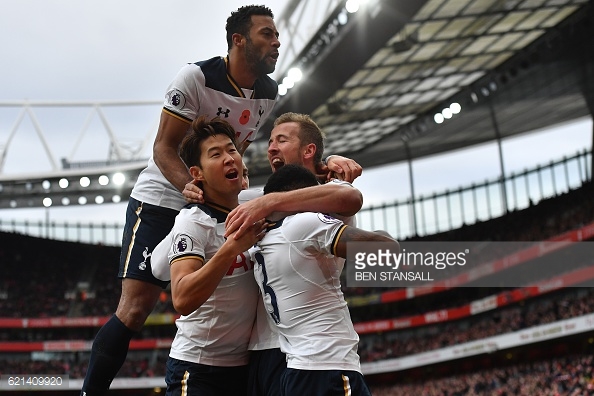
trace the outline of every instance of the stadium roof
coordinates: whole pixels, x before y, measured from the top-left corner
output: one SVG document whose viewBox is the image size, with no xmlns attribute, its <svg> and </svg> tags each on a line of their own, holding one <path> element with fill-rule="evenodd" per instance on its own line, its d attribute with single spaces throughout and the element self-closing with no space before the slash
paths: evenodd
<svg viewBox="0 0 594 396">
<path fill-rule="evenodd" d="M 365 168 L 416 159 L 537 130 L 594 114 L 594 52 L 591 47 L 594 34 L 594 5 L 589 0 L 369 0 L 355 13 L 346 12 L 354 0 L 327 3 L 337 5 L 317 31 L 294 58 L 292 65 L 302 69 L 304 77 L 280 99 L 272 118 L 289 111 L 311 114 L 327 135 L 325 154 L 339 154 L 355 159 Z M 0 208 L 39 207 L 45 198 L 52 198 L 56 202 L 95 202 L 101 196 L 127 197 L 146 160 L 125 163 L 71 164 L 51 173 L 14 176 L 0 174 Z M 271 171 L 265 153 L 273 120 L 268 120 L 246 154 L 252 185 L 264 184 Z M 115 171 L 124 173 L 125 184 L 113 186 L 94 183 L 89 187 L 80 186 L 79 180 L 98 177 Z M 289 0 L 286 14 L 277 19 L 283 24 L 306 0 Z M 43 183 L 67 185 L 67 190 L 46 188 Z M 290 42 L 281 47 L 289 54 L 292 47 Z M 444 118 L 442 123 L 435 123 L 435 114 Z"/>
<path fill-rule="evenodd" d="M 347 14 L 340 4 L 294 62 L 304 70 L 304 76 L 280 101 L 275 110 L 275 116 L 290 111 L 310 114 L 327 133 L 326 154 L 340 154 L 356 159 L 364 168 L 418 158 L 535 130 L 589 115 L 594 102 L 592 5 L 586 0 L 462 0 L 396 1 L 378 0 L 353 14 Z M 263 183 L 270 172 L 266 156 L 267 139 L 272 126 L 270 120 L 248 152 L 252 183 Z M 459 103 L 461 111 L 438 125 L 433 118 L 453 103 Z"/>
</svg>

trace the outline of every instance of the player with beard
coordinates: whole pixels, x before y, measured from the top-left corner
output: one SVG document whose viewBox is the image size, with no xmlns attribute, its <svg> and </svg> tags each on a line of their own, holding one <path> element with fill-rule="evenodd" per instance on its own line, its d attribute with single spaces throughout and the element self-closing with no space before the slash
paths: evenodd
<svg viewBox="0 0 594 396">
<path fill-rule="evenodd" d="M 147 166 L 140 174 L 131 194 L 126 215 L 118 277 L 122 280 L 122 291 L 116 312 L 100 330 L 95 337 L 81 395 L 92 396 L 104 394 L 126 359 L 130 340 L 141 329 L 156 303 L 162 290 L 168 283 L 155 278 L 145 257 L 150 257 L 154 248 L 171 230 L 176 215 L 186 203 L 181 193 L 185 185 L 193 179 L 178 153 L 180 143 L 191 130 L 191 124 L 199 115 L 217 116 L 226 121 L 235 129 L 239 153 L 244 152 L 274 108 L 278 92 L 277 84 L 267 75 L 274 71 L 279 54 L 280 41 L 271 10 L 265 6 L 251 5 L 242 7 L 231 13 L 226 23 L 227 55 L 185 65 L 168 87 L 151 158 Z"/>
<path fill-rule="evenodd" d="M 327 170 L 331 169 L 347 182 L 335 179 L 323 184 L 288 192 L 269 194 L 263 197 L 261 189 L 251 189 L 241 192 L 239 196 L 240 205 L 231 211 L 226 220 L 226 237 L 236 230 L 235 237 L 240 237 L 249 226 L 274 212 L 300 212 L 307 211 L 331 213 L 354 226 L 355 216 L 363 204 L 361 193 L 349 183 L 361 174 L 362 170 L 358 164 L 350 159 L 338 156 L 331 156 Z M 313 172 L 319 173 L 324 147 L 324 133 L 308 115 L 289 112 L 280 116 L 275 120 L 269 141 L 268 157 L 273 173 L 286 164 L 300 164 Z M 265 395 L 272 396 L 278 395 L 280 390 L 280 377 L 286 366 L 286 356 L 281 352 L 276 328 L 269 323 L 261 298 L 258 302 L 258 312 L 249 347 L 251 351 L 248 394 L 255 396 Z M 200 202 L 201 193 L 195 183 L 188 183 L 183 193 L 188 202 Z M 333 164 L 330 168 L 330 161 L 335 161 L 341 165 Z M 329 171 L 324 181 L 331 175 Z"/>
<path fill-rule="evenodd" d="M 323 213 L 304 212 L 295 214 L 274 213 L 267 217 L 270 225 L 264 238 L 250 251 L 256 264 L 254 270 L 259 286 L 269 322 L 275 325 L 280 335 L 278 339 L 281 351 L 286 355 L 286 367 L 280 374 L 280 385 L 275 394 L 286 396 L 316 395 L 339 396 L 371 396 L 362 374 L 359 357 L 357 353 L 359 338 L 354 328 L 341 287 L 340 276 L 343 269 L 348 243 L 365 241 L 388 242 L 392 252 L 399 252 L 398 243 L 391 238 L 347 225 L 334 217 Z M 264 189 L 264 198 L 269 194 L 277 194 L 317 185 L 317 180 L 311 171 L 299 165 L 286 164 L 271 175 Z"/>
<path fill-rule="evenodd" d="M 236 230 L 238 236 L 251 224 L 275 212 L 314 212 L 331 213 L 350 225 L 355 226 L 355 215 L 362 205 L 362 197 L 359 191 L 348 182 L 334 179 L 326 183 L 292 191 L 271 193 L 241 204 L 230 213 L 226 221 L 228 234 Z M 321 161 L 324 150 L 324 133 L 309 115 L 289 112 L 281 115 L 276 119 L 269 139 L 268 158 L 273 174 L 289 164 L 303 166 L 312 173 L 316 173 L 316 165 Z M 270 322 L 262 298 L 258 302 L 258 312 L 249 347 L 252 352 L 250 360 L 249 394 L 255 396 L 274 396 L 280 394 L 280 380 L 286 367 L 286 355 L 281 352 L 277 328 Z M 356 163 L 352 168 L 346 167 L 342 175 L 346 178 L 354 178 L 362 172 Z M 260 283 L 261 278 L 256 267 L 255 274 Z M 240 203 L 246 195 L 243 191 L 240 195 Z"/>
</svg>

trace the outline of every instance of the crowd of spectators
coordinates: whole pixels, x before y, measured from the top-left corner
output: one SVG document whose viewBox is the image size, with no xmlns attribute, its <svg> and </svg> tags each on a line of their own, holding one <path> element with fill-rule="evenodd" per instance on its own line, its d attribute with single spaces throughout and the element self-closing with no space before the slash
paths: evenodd
<svg viewBox="0 0 594 396">
<path fill-rule="evenodd" d="M 0 317 L 102 316 L 111 314 L 117 305 L 120 283 L 116 279 L 120 248 L 49 240 L 8 233 L 1 233 L 4 248 L 0 248 L 0 260 L 3 264 L 3 276 L 0 282 Z M 585 183 L 583 187 L 554 198 L 544 200 L 524 210 L 510 213 L 500 218 L 465 226 L 459 229 L 411 240 L 442 241 L 536 241 L 543 240 L 588 223 L 594 221 L 594 191 L 591 183 Z M 385 288 L 344 288 L 345 297 L 350 297 L 385 292 Z M 174 312 L 167 291 L 154 312 Z M 398 311 L 403 314 L 403 304 L 399 304 Z M 443 300 L 437 299 L 434 303 L 443 304 Z M 368 320 L 363 316 L 356 320 Z"/>
<path fill-rule="evenodd" d="M 372 387 L 372 395 L 377 396 L 403 396 L 407 395 L 426 396 L 476 396 L 481 395 L 520 396 L 589 396 L 594 395 L 594 357 L 590 354 L 581 354 L 548 360 L 514 365 L 509 367 L 495 368 L 441 378 L 426 378 L 421 381 L 412 383 L 400 383 L 387 386 Z"/>
<path fill-rule="evenodd" d="M 569 288 L 536 300 L 529 300 L 524 304 L 519 304 L 462 320 L 390 332 L 360 336 L 359 352 L 362 362 L 368 362 L 403 356 L 433 350 L 535 326 L 583 315 L 594 312 L 594 288 L 578 289 Z"/>
<path fill-rule="evenodd" d="M 526 261 L 484 278 L 480 278 L 474 281 L 475 286 L 465 285 L 461 287 L 424 295 L 409 299 L 403 299 L 391 301 L 384 299 L 382 303 L 371 304 L 364 300 L 362 304 L 352 299 L 349 304 L 351 316 L 354 322 L 363 322 L 384 319 L 396 319 L 418 315 L 430 310 L 434 311 L 444 309 L 464 306 L 475 301 L 530 286 L 569 274 L 590 267 L 594 264 L 594 258 L 592 254 L 594 243 L 590 241 L 586 243 L 574 244 L 561 248 L 562 242 L 555 246 L 558 250 L 553 251 L 541 257 Z M 594 286 L 594 279 L 582 278 L 580 286 Z M 577 283 L 571 286 L 578 286 Z M 497 287 L 493 285 L 502 285 Z"/>
<path fill-rule="evenodd" d="M 92 305 L 102 307 L 101 297 L 110 300 L 117 298 L 117 294 L 113 293 L 113 289 L 118 287 L 114 281 L 119 257 L 119 248 L 52 240 L 2 232 L 0 236 L 2 243 L 0 253 L 3 275 L 0 279 L 0 317 L 24 317 L 39 318 L 63 316 L 80 316 L 76 309 L 79 304 L 84 305 L 93 296 L 97 296 Z M 112 277 L 109 281 L 102 279 L 102 272 L 110 272 Z M 106 291 L 103 284 L 110 285 Z"/>
</svg>

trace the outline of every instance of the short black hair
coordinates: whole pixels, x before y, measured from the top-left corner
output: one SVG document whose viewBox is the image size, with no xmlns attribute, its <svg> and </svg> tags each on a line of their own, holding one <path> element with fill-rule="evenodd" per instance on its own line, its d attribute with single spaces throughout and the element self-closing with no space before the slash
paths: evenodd
<svg viewBox="0 0 594 396">
<path fill-rule="evenodd" d="M 232 47 L 232 34 L 238 33 L 248 38 L 252 24 L 251 15 L 259 15 L 268 16 L 274 19 L 274 16 L 271 10 L 267 7 L 263 5 L 247 5 L 249 6 L 244 6 L 231 13 L 226 22 L 226 37 L 229 51 Z"/>
<path fill-rule="evenodd" d="M 232 125 L 219 117 L 209 119 L 207 115 L 203 115 L 196 118 L 191 124 L 192 132 L 186 135 L 180 145 L 179 154 L 181 158 L 187 167 L 197 166 L 201 166 L 200 161 L 201 153 L 201 143 L 208 138 L 212 136 L 223 135 L 227 136 L 235 146 L 237 146 L 235 137 L 236 133 Z"/>
<path fill-rule="evenodd" d="M 302 166 L 293 164 L 286 164 L 272 174 L 268 179 L 264 189 L 264 194 L 275 192 L 284 192 L 318 185 L 319 184 L 315 175 L 309 170 Z"/>
</svg>

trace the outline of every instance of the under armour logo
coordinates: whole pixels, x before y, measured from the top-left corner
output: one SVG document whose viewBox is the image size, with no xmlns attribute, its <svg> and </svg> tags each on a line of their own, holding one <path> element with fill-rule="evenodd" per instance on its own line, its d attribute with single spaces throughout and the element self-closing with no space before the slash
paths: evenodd
<svg viewBox="0 0 594 396">
<path fill-rule="evenodd" d="M 146 263 L 147 259 L 153 254 L 148 252 L 148 247 L 145 247 L 145 249 L 143 253 L 142 252 L 144 259 L 139 265 L 138 268 L 141 270 L 145 270 L 146 268 Z"/>
<path fill-rule="evenodd" d="M 223 116 L 226 118 L 228 118 L 230 111 L 230 109 L 226 109 L 224 112 L 222 107 L 219 107 L 218 109 L 217 116 L 225 115 Z"/>
</svg>

